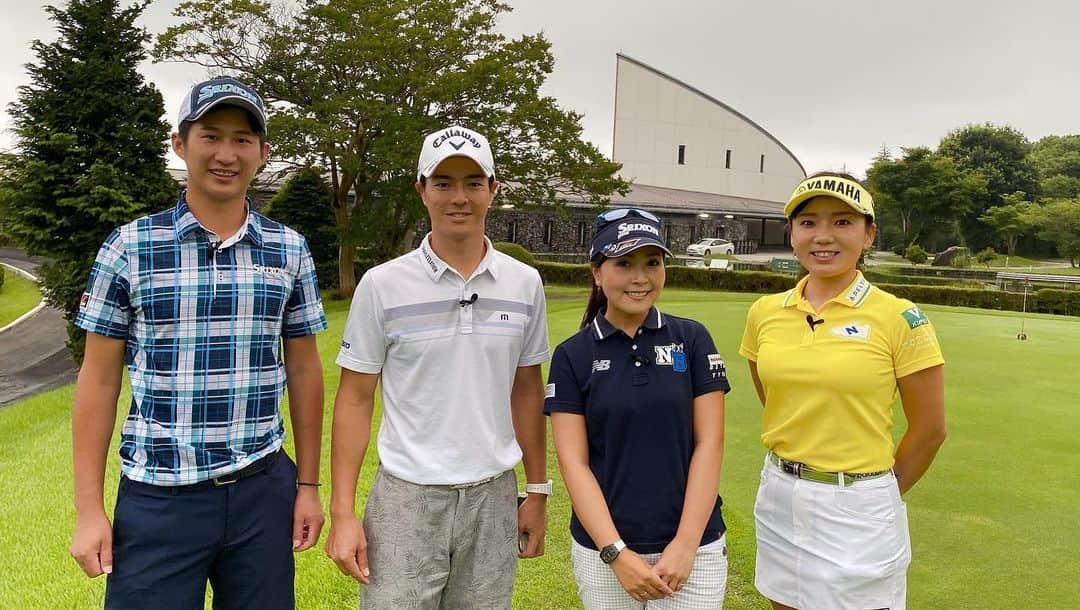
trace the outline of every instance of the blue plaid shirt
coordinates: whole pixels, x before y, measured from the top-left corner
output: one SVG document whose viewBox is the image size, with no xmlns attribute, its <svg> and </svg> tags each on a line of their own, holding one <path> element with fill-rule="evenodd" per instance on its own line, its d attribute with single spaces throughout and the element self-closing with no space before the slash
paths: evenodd
<svg viewBox="0 0 1080 610">
<path fill-rule="evenodd" d="M 126 341 L 126 358 L 132 389 L 132 403 L 122 429 L 119 451 L 125 476 L 144 483 L 166 486 L 186 485 L 233 472 L 279 449 L 285 436 L 279 405 L 286 381 L 281 355 L 282 338 L 306 336 L 327 329 L 313 263 L 305 239 L 293 230 L 251 211 L 242 230 L 213 248 L 212 234 L 198 223 L 182 194 L 175 208 L 135 220 L 113 232 L 98 252 L 75 324 L 86 331 Z"/>
</svg>

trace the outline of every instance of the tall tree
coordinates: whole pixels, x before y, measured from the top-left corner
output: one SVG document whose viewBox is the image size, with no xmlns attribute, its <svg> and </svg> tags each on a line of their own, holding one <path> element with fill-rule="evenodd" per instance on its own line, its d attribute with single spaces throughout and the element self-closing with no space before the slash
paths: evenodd
<svg viewBox="0 0 1080 610">
<path fill-rule="evenodd" d="M 287 225 L 305 236 L 315 263 L 320 286 L 325 288 L 336 284 L 337 275 L 338 235 L 331 220 L 333 212 L 330 190 L 322 176 L 312 168 L 303 168 L 290 176 L 282 187 L 261 211 L 268 216 Z"/>
<path fill-rule="evenodd" d="M 937 240 L 955 235 L 957 229 L 955 221 L 967 211 L 973 198 L 985 192 L 985 180 L 980 176 L 959 171 L 951 160 L 937 155 L 925 147 L 901 148 L 901 156 L 894 160 L 878 157 L 867 171 L 867 184 L 873 195 L 882 227 L 887 231 L 887 246 L 921 244 L 936 252 Z"/>
<path fill-rule="evenodd" d="M 970 125 L 951 131 L 939 142 L 938 153 L 952 160 L 961 171 L 972 171 L 980 173 L 987 180 L 985 193 L 973 199 L 969 209 L 960 220 L 960 227 L 967 244 L 975 251 L 994 243 L 994 235 L 979 219 L 988 209 L 1004 204 L 1004 196 L 1019 191 L 1035 197 L 1039 196 L 1037 174 L 1029 156 L 1031 144 L 1021 132 L 1011 127 L 986 123 L 979 125 Z"/>
<path fill-rule="evenodd" d="M 97 249 L 113 228 L 155 208 L 165 207 L 176 194 L 177 185 L 165 170 L 165 147 L 169 126 L 161 120 L 164 110 L 161 94 L 138 73 L 138 66 L 146 57 L 147 32 L 134 24 L 151 0 L 142 0 L 123 8 L 117 0 L 71 0 L 65 8 L 45 7 L 60 34 L 53 43 L 33 42 L 37 62 L 26 66 L 32 83 L 19 88 L 18 99 L 9 106 L 16 137 L 16 151 L 0 160 L 0 211 L 5 218 L 5 232 L 27 251 L 49 258 L 40 271 L 47 301 L 63 310 L 69 323 L 69 348 L 80 361 L 84 336 L 72 325 Z"/>
<path fill-rule="evenodd" d="M 1071 135 L 1059 136 L 1051 135 L 1041 139 L 1032 146 L 1030 157 L 1038 175 L 1041 196 L 1049 199 L 1060 198 L 1080 198 L 1080 135 Z"/>
<path fill-rule="evenodd" d="M 390 258 L 411 243 L 416 222 L 425 213 L 413 189 L 415 163 L 424 134 L 451 123 L 463 123 L 487 135 L 496 153 L 502 201 L 520 205 L 557 205 L 560 195 L 573 195 L 602 206 L 613 192 L 625 193 L 629 186 L 614 175 L 620 167 L 581 139 L 580 115 L 560 108 L 553 99 L 538 92 L 555 62 L 542 33 L 509 40 L 495 29 L 496 18 L 511 9 L 497 0 L 301 0 L 295 3 L 272 0 L 187 0 L 174 12 L 182 21 L 159 37 L 155 53 L 158 59 L 174 59 L 233 74 L 251 83 L 272 103 L 271 138 L 282 160 L 315 167 L 329 174 L 335 221 L 340 233 L 339 290 L 348 295 L 354 289 L 353 257 L 359 244 L 375 259 Z"/>
<path fill-rule="evenodd" d="M 1027 200 L 1025 193 L 1019 192 L 1004 196 L 1004 204 L 989 209 L 980 217 L 980 221 L 990 227 L 1005 245 L 1009 256 L 1015 256 L 1017 242 L 1020 236 L 1032 230 L 1033 226 L 1031 222 L 1033 207 L 1033 203 Z"/>
<path fill-rule="evenodd" d="M 1032 215 L 1033 223 L 1037 228 L 1040 237 L 1054 244 L 1060 256 L 1069 259 L 1072 266 L 1076 267 L 1080 266 L 1080 200 L 1061 199 L 1048 201 L 1043 205 L 1035 207 Z"/>
</svg>

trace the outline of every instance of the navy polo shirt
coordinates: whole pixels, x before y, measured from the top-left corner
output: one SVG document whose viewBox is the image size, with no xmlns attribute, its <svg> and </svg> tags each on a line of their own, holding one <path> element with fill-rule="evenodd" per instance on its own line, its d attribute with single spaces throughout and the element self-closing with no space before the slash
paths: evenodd
<svg viewBox="0 0 1080 610">
<path fill-rule="evenodd" d="M 601 316 L 557 347 L 550 366 L 545 413 L 566 412 L 585 416 L 590 467 L 598 482 L 621 539 L 636 553 L 661 553 L 676 535 L 682 513 L 693 446 L 693 398 L 710 392 L 730 390 L 723 361 L 705 327 L 696 321 L 663 314 L 654 306 L 635 337 L 629 337 Z M 701 540 L 702 545 L 716 541 L 725 530 L 719 495 Z M 572 537 L 580 544 L 595 551 L 595 545 L 574 513 L 570 525 Z"/>
</svg>

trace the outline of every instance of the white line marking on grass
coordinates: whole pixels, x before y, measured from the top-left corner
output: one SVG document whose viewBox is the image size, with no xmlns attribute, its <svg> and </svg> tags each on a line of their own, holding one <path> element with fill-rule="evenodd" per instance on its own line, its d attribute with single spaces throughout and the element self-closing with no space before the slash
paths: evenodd
<svg viewBox="0 0 1080 610">
<path fill-rule="evenodd" d="M 46 306 L 44 298 L 39 301 L 37 306 L 10 323 L 0 328 L 0 334 L 14 327 L 35 314 Z M 39 285 L 39 279 L 31 273 L 17 267 L 4 263 L 0 262 L 0 264 L 16 273 Z"/>
</svg>

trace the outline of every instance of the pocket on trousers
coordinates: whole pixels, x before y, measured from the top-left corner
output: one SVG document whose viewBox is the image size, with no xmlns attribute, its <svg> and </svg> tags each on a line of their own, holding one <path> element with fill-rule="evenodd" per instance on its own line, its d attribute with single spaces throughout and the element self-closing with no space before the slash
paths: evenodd
<svg viewBox="0 0 1080 610">
<path fill-rule="evenodd" d="M 850 487 L 836 489 L 834 494 L 835 506 L 841 512 L 860 519 L 866 519 L 883 523 L 891 523 L 895 521 L 897 504 L 893 495 L 888 488 L 879 487 L 871 488 L 864 488 Z"/>
</svg>

